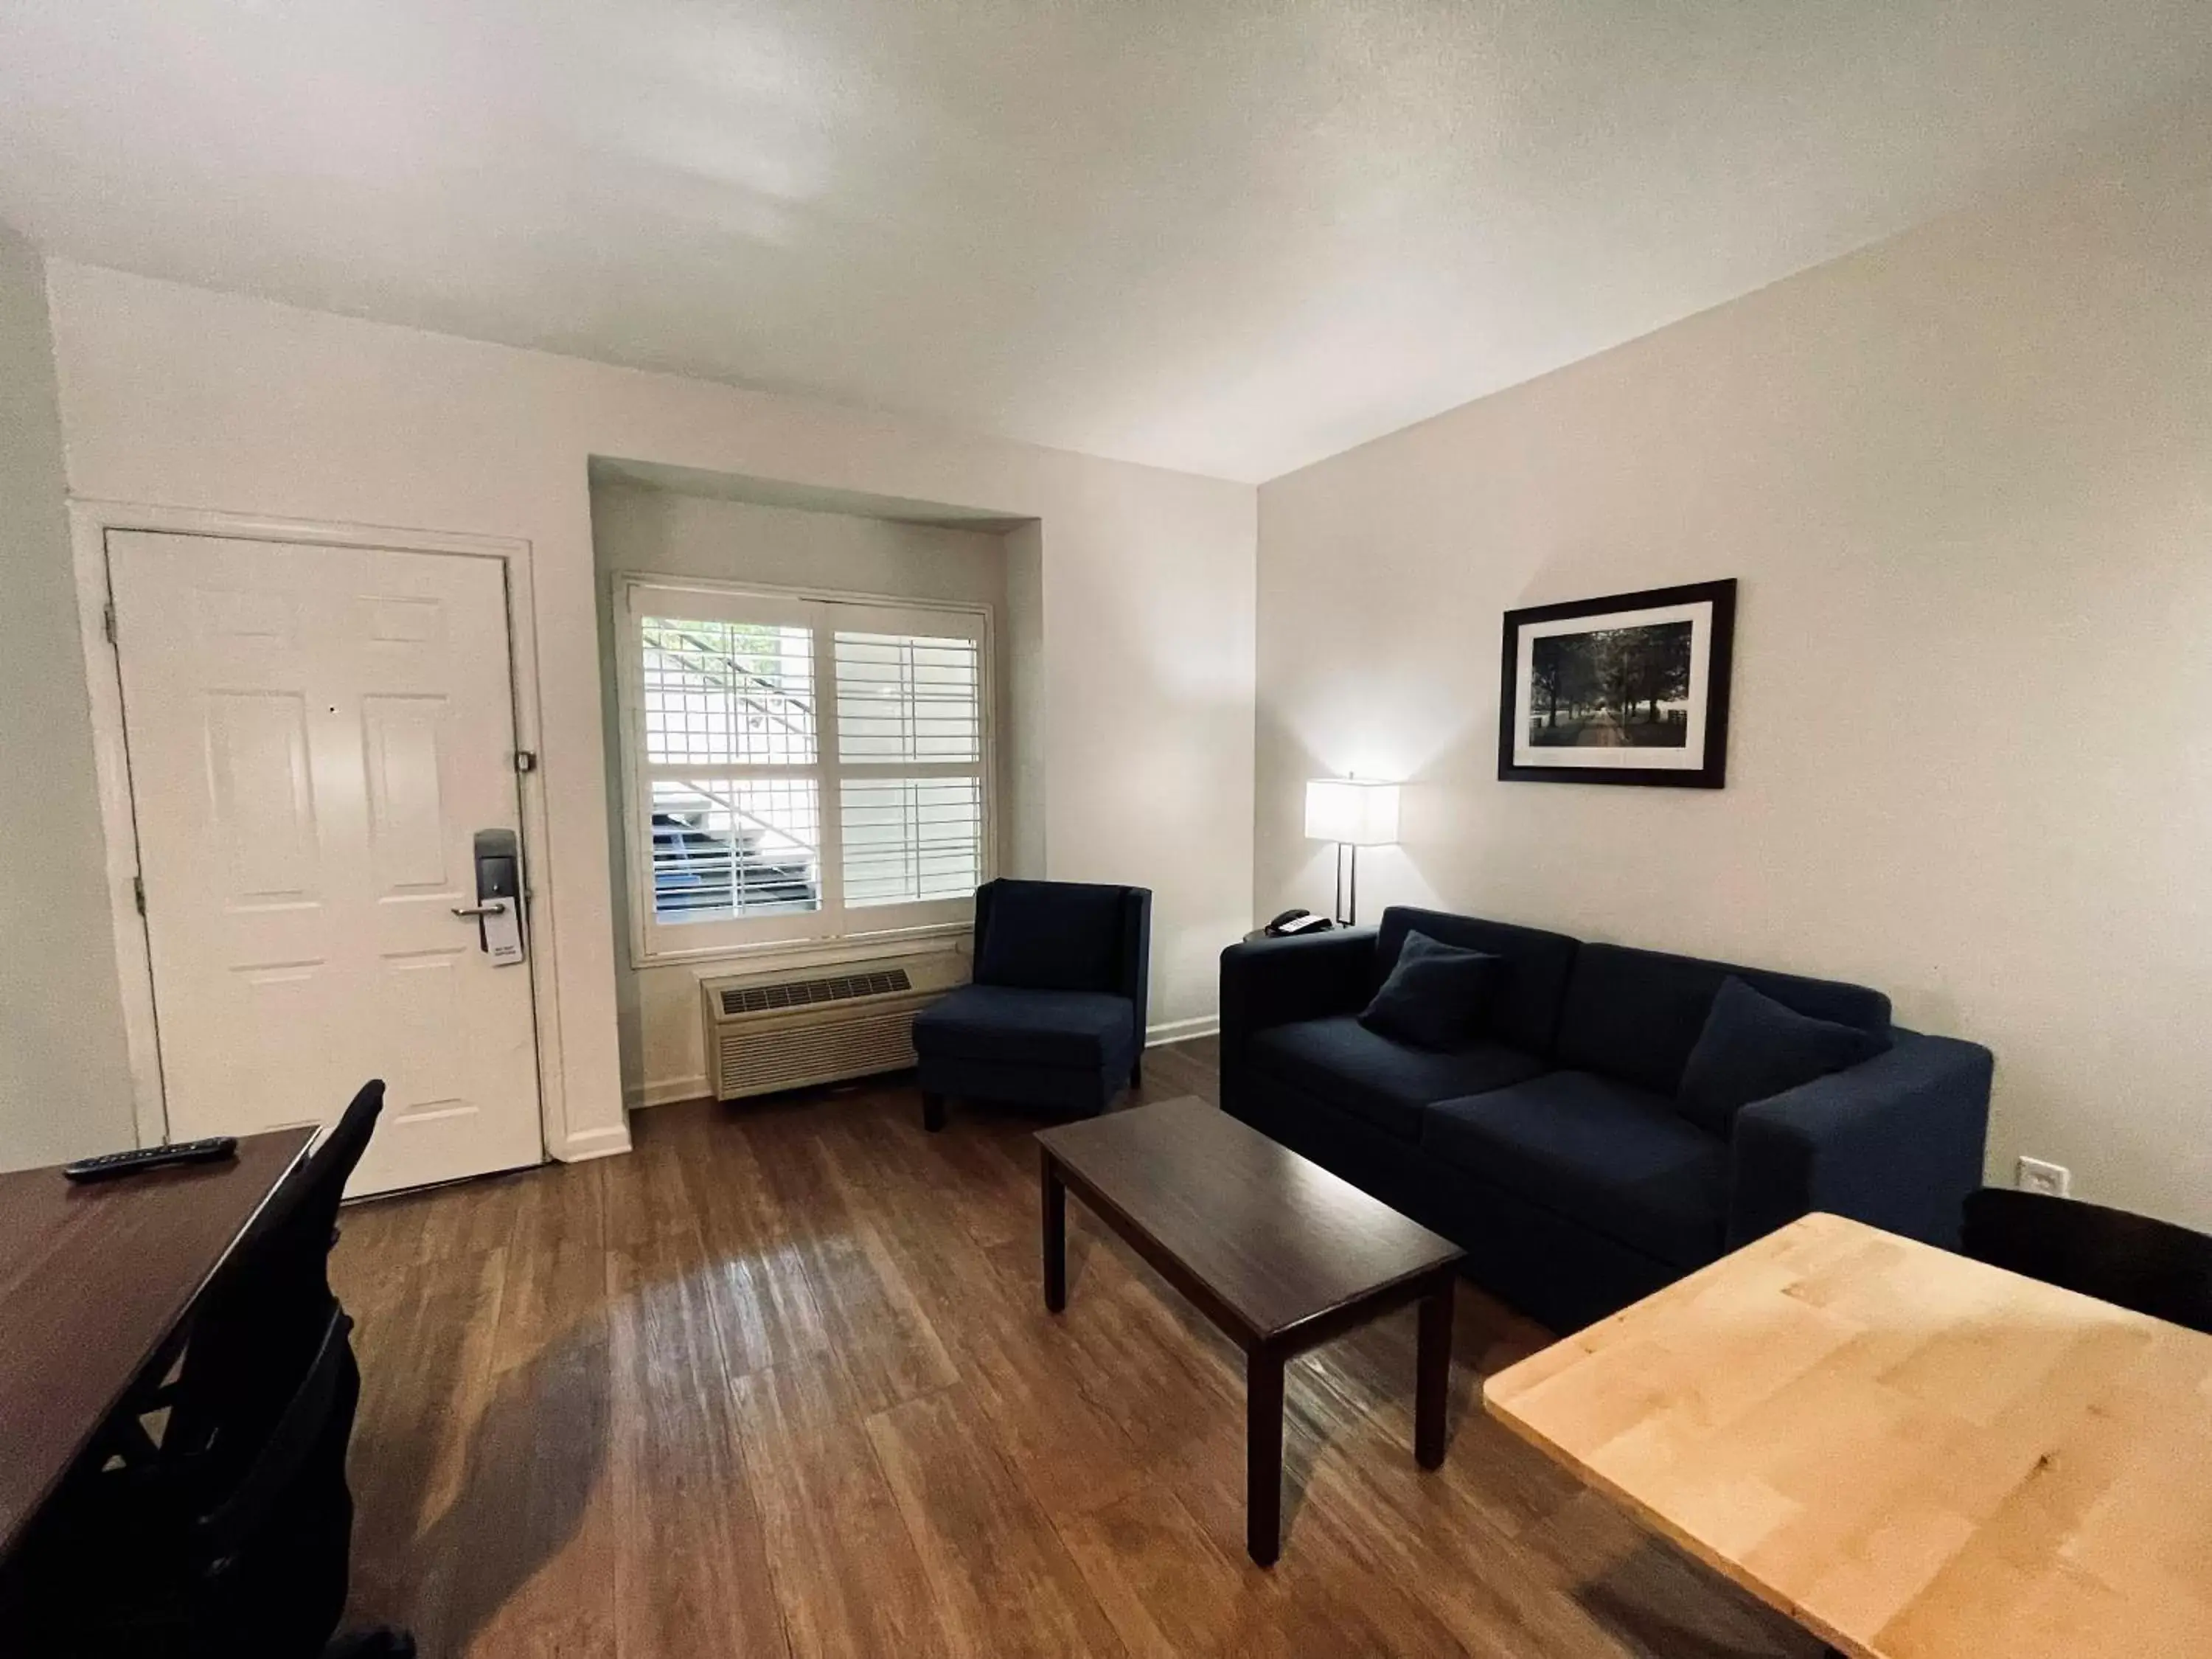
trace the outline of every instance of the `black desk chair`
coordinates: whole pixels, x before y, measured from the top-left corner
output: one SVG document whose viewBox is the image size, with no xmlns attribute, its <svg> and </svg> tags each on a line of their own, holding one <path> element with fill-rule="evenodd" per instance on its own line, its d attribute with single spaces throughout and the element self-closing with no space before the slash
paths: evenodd
<svg viewBox="0 0 2212 1659">
<path fill-rule="evenodd" d="M 1117 885 L 1001 879 L 984 884 L 975 895 L 973 981 L 950 993 L 916 1017 L 913 1030 L 927 1129 L 942 1128 L 947 1095 L 1007 1102 L 1071 1113 L 1103 1112 L 1123 1088 L 1140 1082 L 1148 1001 L 1150 890 Z"/>
<path fill-rule="evenodd" d="M 42 1572 L 34 1625 L 52 1651 L 98 1659 L 215 1659 L 216 1656 L 406 1659 L 415 1646 L 404 1632 L 378 1629 L 331 1640 L 346 1602 L 352 1510 L 344 1461 L 361 1388 L 346 1316 L 330 1288 L 326 1268 L 344 1185 L 366 1148 L 381 1109 L 384 1084 L 373 1081 L 362 1089 L 298 1176 L 276 1194 L 201 1299 L 175 1378 L 137 1404 L 138 1413 L 168 1412 L 157 1442 L 135 1418 L 116 1426 L 59 1501 L 59 1514 L 40 1543 Z"/>
<path fill-rule="evenodd" d="M 2045 1194 L 1984 1187 L 1966 1200 L 1962 1252 L 1970 1257 L 2202 1332 L 2212 1334 L 2212 1237 L 2141 1215 Z"/>
</svg>

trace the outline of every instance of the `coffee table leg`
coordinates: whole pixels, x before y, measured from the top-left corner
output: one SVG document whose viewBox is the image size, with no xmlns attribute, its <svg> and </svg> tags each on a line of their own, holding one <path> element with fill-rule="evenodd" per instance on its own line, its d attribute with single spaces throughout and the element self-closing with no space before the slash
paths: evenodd
<svg viewBox="0 0 2212 1659">
<path fill-rule="evenodd" d="M 1048 1152 L 1042 1154 L 1042 1250 L 1044 1301 L 1048 1311 L 1058 1315 L 1066 1306 L 1066 1242 L 1065 1238 L 1066 1190 L 1056 1162 Z"/>
<path fill-rule="evenodd" d="M 1248 1352 L 1248 1468 L 1247 1471 L 1248 1552 L 1256 1565 L 1272 1567 L 1279 1556 L 1285 1366 L 1284 1357 L 1262 1346 Z"/>
<path fill-rule="evenodd" d="M 1416 1461 L 1422 1468 L 1433 1469 L 1442 1466 L 1445 1455 L 1452 1328 L 1455 1278 L 1447 1273 L 1440 1285 L 1419 1302 L 1418 1346 L 1415 1443 Z"/>
</svg>

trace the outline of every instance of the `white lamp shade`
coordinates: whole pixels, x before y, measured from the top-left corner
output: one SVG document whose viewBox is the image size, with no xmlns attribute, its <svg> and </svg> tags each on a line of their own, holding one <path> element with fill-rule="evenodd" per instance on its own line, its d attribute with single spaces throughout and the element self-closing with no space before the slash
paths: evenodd
<svg viewBox="0 0 2212 1659">
<path fill-rule="evenodd" d="M 1400 787 L 1397 783 L 1349 779 L 1315 779 L 1306 784 L 1304 816 L 1305 835 L 1310 839 L 1359 846 L 1392 845 L 1399 841 Z"/>
</svg>

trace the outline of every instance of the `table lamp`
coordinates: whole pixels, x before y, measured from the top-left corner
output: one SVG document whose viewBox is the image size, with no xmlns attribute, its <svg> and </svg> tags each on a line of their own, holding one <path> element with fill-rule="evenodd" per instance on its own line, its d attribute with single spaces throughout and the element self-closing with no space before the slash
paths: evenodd
<svg viewBox="0 0 2212 1659">
<path fill-rule="evenodd" d="M 1346 926 L 1357 924 L 1357 855 L 1360 847 L 1395 844 L 1399 841 L 1400 787 L 1397 783 L 1347 778 L 1310 780 L 1305 786 L 1304 826 L 1307 838 L 1337 843 L 1336 919 Z M 1346 904 L 1346 848 L 1350 848 L 1349 908 Z"/>
</svg>

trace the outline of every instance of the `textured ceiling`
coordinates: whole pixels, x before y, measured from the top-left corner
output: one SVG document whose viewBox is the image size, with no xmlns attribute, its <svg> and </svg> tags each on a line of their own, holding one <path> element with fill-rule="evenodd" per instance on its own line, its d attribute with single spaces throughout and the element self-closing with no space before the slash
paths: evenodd
<svg viewBox="0 0 2212 1659">
<path fill-rule="evenodd" d="M 1243 479 L 1269 477 L 1620 342 L 1908 226 L 2146 107 L 2186 95 L 2212 71 L 2212 0 L 7 0 L 0 7 L 0 216 L 55 253 L 365 316 L 903 411 L 1042 443 Z"/>
</svg>

